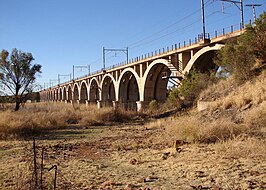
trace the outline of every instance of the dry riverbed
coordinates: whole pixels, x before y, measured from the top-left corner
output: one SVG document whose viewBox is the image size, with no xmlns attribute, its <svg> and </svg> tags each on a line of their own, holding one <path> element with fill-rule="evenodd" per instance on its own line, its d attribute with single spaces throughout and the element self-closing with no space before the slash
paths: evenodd
<svg viewBox="0 0 266 190">
<path fill-rule="evenodd" d="M 192 144 L 181 141 L 177 141 L 176 146 L 173 146 L 174 139 L 168 134 L 166 134 L 164 127 L 149 127 L 141 125 L 129 126 L 125 125 L 121 126 L 101 126 L 85 128 L 81 127 L 69 127 L 65 129 L 51 131 L 36 139 L 37 149 L 37 163 L 41 163 L 41 150 L 44 149 L 44 159 L 43 186 L 52 188 L 54 171 L 47 172 L 53 165 L 57 165 L 58 169 L 57 178 L 57 185 L 58 189 L 139 189 L 165 189 L 165 190 L 176 189 L 266 189 L 266 159 L 264 155 L 258 156 L 242 156 L 237 153 L 228 152 L 225 144 L 220 143 L 214 144 Z M 29 189 L 32 180 L 33 166 L 33 158 L 32 141 L 0 141 L 0 189 Z M 238 148 L 242 146 L 240 138 Z M 261 146 L 266 147 L 264 142 Z M 38 176 L 40 179 L 40 172 Z"/>
</svg>

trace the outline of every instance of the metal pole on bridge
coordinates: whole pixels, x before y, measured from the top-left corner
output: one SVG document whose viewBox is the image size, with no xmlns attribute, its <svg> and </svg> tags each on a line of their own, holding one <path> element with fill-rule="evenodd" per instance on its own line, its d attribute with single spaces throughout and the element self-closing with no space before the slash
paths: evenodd
<svg viewBox="0 0 266 190">
<path fill-rule="evenodd" d="M 238 1 L 234 0 L 219 0 L 222 1 L 227 2 L 234 3 L 240 11 L 241 19 L 241 30 L 244 29 L 244 13 L 243 4 L 243 0 Z"/>
<path fill-rule="evenodd" d="M 202 30 L 203 34 L 202 37 L 204 41 L 206 39 L 205 28 L 205 12 L 204 8 L 205 10 L 204 5 L 204 0 L 201 1 L 202 13 Z"/>
<path fill-rule="evenodd" d="M 105 48 L 103 46 L 103 70 L 105 70 Z"/>
<path fill-rule="evenodd" d="M 256 12 L 255 7 L 263 5 L 261 4 L 247 4 L 244 6 L 247 6 L 252 7 L 253 13 L 253 17 L 255 23 L 256 17 Z"/>
</svg>

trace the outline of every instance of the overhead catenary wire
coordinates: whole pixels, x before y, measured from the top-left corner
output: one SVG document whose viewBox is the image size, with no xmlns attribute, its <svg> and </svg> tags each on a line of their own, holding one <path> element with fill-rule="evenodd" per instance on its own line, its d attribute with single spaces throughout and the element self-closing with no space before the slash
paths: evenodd
<svg viewBox="0 0 266 190">
<path fill-rule="evenodd" d="M 138 44 L 134 46 L 130 46 L 130 49 L 132 49 L 145 45 L 147 45 L 153 42 L 161 39 L 170 35 L 175 34 L 182 33 L 184 29 L 189 28 L 191 26 L 192 26 L 197 23 L 202 19 L 200 18 L 191 23 L 181 28 L 179 28 L 175 30 L 164 34 L 156 38 L 152 39 L 148 41 L 143 41 L 143 42 Z M 216 11 L 206 16 L 207 18 L 219 12 L 222 12 L 220 11 Z M 236 14 L 232 14 L 230 15 L 234 15 Z"/>
<path fill-rule="evenodd" d="M 141 47 L 149 45 L 154 42 L 171 35 L 174 34 L 181 33 L 186 29 L 192 26 L 200 21 L 200 18 L 187 25 L 182 27 L 182 28 L 175 29 L 174 31 L 164 32 L 166 31 L 171 28 L 172 28 L 178 24 L 182 23 L 183 22 L 201 11 L 201 9 L 200 8 L 185 16 L 171 24 L 156 32 L 133 43 L 127 46 L 131 49 L 130 50 L 134 49 L 138 47 Z M 209 0 L 205 3 L 205 7 L 210 7 L 208 6 L 213 5 L 214 2 L 217 2 L 217 0 Z M 92 62 L 91 63 L 91 64 L 96 63 L 101 63 L 102 59 L 103 58 L 98 58 L 98 59 Z M 208 17 L 216 13 L 223 12 L 221 11 L 214 11 L 214 12 L 206 16 Z M 107 58 L 111 60 L 109 61 L 112 62 L 113 57 L 108 56 Z M 224 9 L 231 7 L 231 5 L 227 6 Z"/>
<path fill-rule="evenodd" d="M 164 32 L 182 22 L 183 22 L 201 11 L 201 8 L 200 8 L 185 16 L 171 24 L 154 33 L 135 42 L 128 45 L 128 46 L 130 49 L 131 50 L 141 46 L 149 44 L 154 41 L 159 40 L 165 37 L 178 32 L 179 31 L 181 31 L 198 22 L 200 19 L 197 20 L 181 28 L 166 33 L 162 33 Z M 214 2 L 217 2 L 217 0 L 207 0 L 209 1 L 205 2 L 205 7 L 207 7 L 211 5 L 213 5 Z M 89 63 L 93 64 L 100 63 L 102 62 L 102 58 L 100 56 L 99 58 L 92 62 Z M 158 36 L 159 35 L 161 36 Z"/>
<path fill-rule="evenodd" d="M 154 37 L 159 34 L 160 34 L 170 28 L 178 24 L 179 24 L 185 20 L 187 20 L 187 19 L 201 11 L 201 8 L 200 8 L 195 11 L 187 15 L 186 15 L 173 23 L 160 30 L 159 31 L 152 34 L 139 40 L 136 42 L 130 44 L 127 46 L 131 49 L 137 47 L 138 47 L 137 44 L 142 43 L 146 40 L 147 40 Z M 212 4 L 214 2 L 210 2 L 213 0 L 208 0 L 205 4 L 206 7 Z M 159 39 L 162 37 L 158 37 Z M 164 33 L 163 35 L 165 35 Z"/>
</svg>

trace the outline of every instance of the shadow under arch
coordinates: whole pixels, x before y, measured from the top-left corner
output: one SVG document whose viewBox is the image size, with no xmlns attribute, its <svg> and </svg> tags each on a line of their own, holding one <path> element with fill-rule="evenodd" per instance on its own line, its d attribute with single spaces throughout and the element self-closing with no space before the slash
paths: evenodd
<svg viewBox="0 0 266 190">
<path fill-rule="evenodd" d="M 139 79 L 138 75 L 137 74 L 133 69 L 129 68 L 130 69 L 126 69 L 122 72 L 118 82 L 119 86 L 118 91 L 118 96 L 119 104 L 123 106 L 126 110 L 137 110 L 137 104 L 136 102 L 140 100 L 140 94 L 139 85 L 137 79 Z"/>
<path fill-rule="evenodd" d="M 85 81 L 84 80 L 81 84 L 80 89 L 80 103 L 86 103 L 87 100 L 88 102 L 88 94 L 87 85 Z"/>
<path fill-rule="evenodd" d="M 75 101 L 79 100 L 79 88 L 77 83 L 75 83 L 73 89 L 73 100 Z"/>
<path fill-rule="evenodd" d="M 89 99 L 90 103 L 95 103 L 93 104 L 97 103 L 97 102 L 99 99 L 99 92 L 100 94 L 99 89 L 100 91 L 99 87 L 99 83 L 97 79 L 95 78 L 94 78 L 90 81 L 89 88 Z"/>
<path fill-rule="evenodd" d="M 65 101 L 66 99 L 66 93 L 67 95 L 66 91 L 66 87 L 63 87 L 63 91 L 62 100 Z"/>
<path fill-rule="evenodd" d="M 113 101 L 117 100 L 116 99 L 116 93 L 115 88 L 114 79 L 111 75 L 107 74 L 108 75 L 105 75 L 102 81 L 101 86 L 102 91 L 101 92 L 101 96 L 102 106 L 106 107 L 110 107 L 113 106 Z"/>
<path fill-rule="evenodd" d="M 205 47 L 196 53 L 190 60 L 184 70 L 183 73 L 184 75 L 187 71 L 188 72 L 193 68 L 194 68 L 202 73 L 206 73 L 209 74 L 213 71 L 215 71 L 219 68 L 218 67 L 214 62 L 214 59 L 217 51 L 221 49 L 224 45 L 220 44 L 216 44 L 215 46 L 209 47 L 210 46 Z"/>
<path fill-rule="evenodd" d="M 67 90 L 68 98 L 67 96 L 67 101 L 72 101 L 73 100 L 72 97 L 72 93 L 73 95 L 71 85 L 68 85 Z"/>
<path fill-rule="evenodd" d="M 192 67 L 192 69 L 194 69 L 202 73 L 204 73 L 210 75 L 212 72 L 216 72 L 218 68 L 218 67 L 214 62 L 214 60 L 216 53 L 217 50 L 212 50 L 207 52 L 206 52 L 199 57 L 198 58 L 194 63 Z"/>
<path fill-rule="evenodd" d="M 144 77 L 144 81 L 143 100 L 144 102 L 148 102 L 152 100 L 156 100 L 159 102 L 163 102 L 166 100 L 167 96 L 167 87 L 168 79 L 163 76 L 168 76 L 172 73 L 168 66 L 169 62 L 167 60 L 161 59 L 162 60 L 157 60 L 155 61 L 150 65 L 145 73 Z"/>
</svg>

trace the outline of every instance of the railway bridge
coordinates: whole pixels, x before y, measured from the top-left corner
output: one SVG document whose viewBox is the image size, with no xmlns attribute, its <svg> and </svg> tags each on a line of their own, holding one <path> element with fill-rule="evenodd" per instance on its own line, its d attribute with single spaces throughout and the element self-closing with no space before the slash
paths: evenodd
<svg viewBox="0 0 266 190">
<path fill-rule="evenodd" d="M 227 33 L 225 29 L 220 33 L 216 31 L 214 35 L 204 40 L 197 38 L 192 41 L 172 45 L 172 46 L 147 54 L 132 59 L 127 63 L 117 65 L 92 73 L 89 75 L 71 80 L 43 90 L 40 93 L 41 101 L 47 101 L 86 104 L 97 104 L 99 108 L 105 106 L 122 106 L 127 109 L 134 109 L 139 111 L 145 107 L 151 100 L 156 100 L 160 102 L 165 101 L 167 97 L 167 86 L 168 82 L 172 82 L 176 84 L 180 84 L 185 73 L 190 71 L 193 67 L 203 72 L 214 68 L 213 59 L 216 51 L 222 48 L 227 40 L 238 37 L 244 31 L 240 30 L 235 30 L 232 26 Z"/>
</svg>

